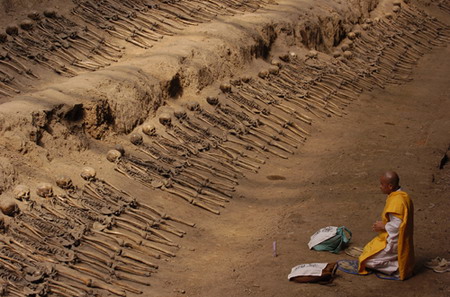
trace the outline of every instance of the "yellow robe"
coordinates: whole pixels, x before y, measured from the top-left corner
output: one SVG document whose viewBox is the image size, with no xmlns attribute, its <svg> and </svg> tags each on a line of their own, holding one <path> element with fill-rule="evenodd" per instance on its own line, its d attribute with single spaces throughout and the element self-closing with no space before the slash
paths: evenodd
<svg viewBox="0 0 450 297">
<path fill-rule="evenodd" d="M 387 197 L 385 207 L 381 216 L 383 223 L 387 223 L 389 218 L 389 212 L 402 220 L 399 230 L 398 245 L 398 256 L 399 274 L 401 281 L 412 276 L 414 265 L 413 226 L 413 204 L 407 193 L 400 191 L 393 192 Z M 370 257 L 381 251 L 386 247 L 388 234 L 386 231 L 383 231 L 365 246 L 363 252 L 359 258 L 359 268 L 358 270 L 360 274 L 366 274 L 368 273 L 365 268 L 365 261 Z"/>
</svg>

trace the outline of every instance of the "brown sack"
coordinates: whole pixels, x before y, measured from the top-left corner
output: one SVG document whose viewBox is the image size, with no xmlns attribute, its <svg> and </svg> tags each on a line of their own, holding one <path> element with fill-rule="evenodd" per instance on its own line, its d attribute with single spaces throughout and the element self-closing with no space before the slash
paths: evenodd
<svg viewBox="0 0 450 297">
<path fill-rule="evenodd" d="M 326 267 L 322 270 L 322 275 L 318 276 L 299 276 L 291 278 L 290 281 L 292 281 L 300 283 L 311 283 L 328 284 L 332 282 L 334 278 L 337 268 L 337 264 L 338 263 L 334 262 L 332 263 L 328 263 Z"/>
</svg>

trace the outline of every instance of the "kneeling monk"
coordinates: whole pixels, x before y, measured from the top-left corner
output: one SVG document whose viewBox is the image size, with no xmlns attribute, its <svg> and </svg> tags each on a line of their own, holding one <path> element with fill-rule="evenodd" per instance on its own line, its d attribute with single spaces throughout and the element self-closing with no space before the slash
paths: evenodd
<svg viewBox="0 0 450 297">
<path fill-rule="evenodd" d="M 363 252 L 359 258 L 359 265 L 358 272 L 361 274 L 367 274 L 366 268 L 379 271 L 385 274 L 395 276 L 402 280 L 406 279 L 412 276 L 414 265 L 413 226 L 413 204 L 407 193 L 401 190 L 399 183 L 399 177 L 395 172 L 389 171 L 380 177 L 380 188 L 383 193 L 388 195 L 384 209 L 381 216 L 381 221 L 376 221 L 371 228 L 379 234 L 365 246 Z"/>
</svg>

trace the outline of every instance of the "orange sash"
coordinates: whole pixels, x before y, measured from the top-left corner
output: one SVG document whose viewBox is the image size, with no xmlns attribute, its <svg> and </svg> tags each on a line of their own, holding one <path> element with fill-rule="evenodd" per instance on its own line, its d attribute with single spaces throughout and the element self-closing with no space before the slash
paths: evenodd
<svg viewBox="0 0 450 297">
<path fill-rule="evenodd" d="M 412 276 L 414 265 L 413 226 L 413 204 L 407 193 L 400 191 L 393 192 L 387 197 L 385 207 L 381 216 L 383 223 L 387 223 L 389 219 L 389 213 L 393 214 L 397 217 L 402 220 L 399 231 L 398 246 L 398 259 L 400 279 L 403 280 Z M 368 274 L 365 268 L 365 261 L 370 257 L 381 251 L 386 247 L 388 234 L 386 231 L 381 232 L 365 246 L 363 252 L 359 258 L 359 274 Z"/>
</svg>

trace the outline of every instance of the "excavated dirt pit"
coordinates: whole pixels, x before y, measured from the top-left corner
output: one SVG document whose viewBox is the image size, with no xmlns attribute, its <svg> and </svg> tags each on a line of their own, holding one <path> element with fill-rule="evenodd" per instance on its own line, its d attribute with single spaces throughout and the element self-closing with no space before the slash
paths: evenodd
<svg viewBox="0 0 450 297">
<path fill-rule="evenodd" d="M 450 258 L 448 218 L 450 120 L 449 77 L 450 5 L 447 1 L 397 1 L 377 0 L 329 1 L 127 1 L 3 1 L 0 38 L 0 208 L 3 213 L 0 238 L 0 282 L 3 296 L 331 296 L 450 296 L 448 273 L 436 273 L 424 267 L 422 263 L 437 256 Z M 345 253 L 335 254 L 307 250 L 308 238 L 320 228 L 331 225 L 348 227 L 353 232 L 352 245 L 361 247 L 374 236 L 370 226 L 384 207 L 384 197 L 378 189 L 378 176 L 388 168 L 400 173 L 401 183 L 415 203 L 416 276 L 403 282 L 382 280 L 372 276 L 361 277 L 338 272 L 333 283 L 327 285 L 291 283 L 286 279 L 291 268 L 301 263 L 330 262 L 350 258 Z"/>
</svg>

